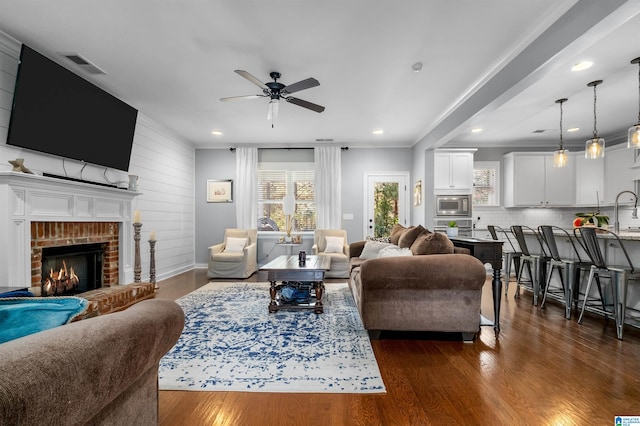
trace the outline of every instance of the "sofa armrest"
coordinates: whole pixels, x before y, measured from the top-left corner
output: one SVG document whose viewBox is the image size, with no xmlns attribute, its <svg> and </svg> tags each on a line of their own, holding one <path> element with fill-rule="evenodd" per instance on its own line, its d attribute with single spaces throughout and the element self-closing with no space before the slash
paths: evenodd
<svg viewBox="0 0 640 426">
<path fill-rule="evenodd" d="M 349 257 L 359 257 L 361 254 L 364 248 L 366 241 L 362 241 L 354 242 L 349 245 L 349 254 L 348 252 Z"/>
<path fill-rule="evenodd" d="M 141 302 L 123 311 L 76 322 L 14 340 L 0 346 L 0 423 L 27 425 L 85 424 L 120 395 L 139 384 L 139 379 L 155 370 L 156 378 L 160 358 L 171 349 L 181 334 L 184 324 L 184 314 L 180 306 L 169 300 L 154 299 Z M 157 402 L 157 386 L 153 397 Z"/>
<path fill-rule="evenodd" d="M 454 246 L 454 254 L 465 254 L 470 255 L 471 251 L 467 248 L 459 247 Z"/>
<path fill-rule="evenodd" d="M 250 259 L 254 262 L 257 262 L 257 243 L 246 245 L 243 250 L 244 251 L 244 255 L 246 259 Z"/>
<path fill-rule="evenodd" d="M 215 254 L 222 252 L 224 249 L 224 243 L 220 243 L 209 247 L 209 253 L 210 257 L 214 255 Z"/>
</svg>

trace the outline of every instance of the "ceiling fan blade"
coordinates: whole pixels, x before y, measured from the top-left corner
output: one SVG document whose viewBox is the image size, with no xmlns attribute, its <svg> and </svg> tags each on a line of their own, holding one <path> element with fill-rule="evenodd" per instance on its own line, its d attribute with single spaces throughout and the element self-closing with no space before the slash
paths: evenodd
<svg viewBox="0 0 640 426">
<path fill-rule="evenodd" d="M 325 107 L 307 101 L 292 97 L 289 97 L 285 98 L 287 102 L 306 108 L 319 113 L 323 112 L 325 109 Z"/>
<path fill-rule="evenodd" d="M 306 79 L 289 85 L 282 89 L 282 92 L 288 93 L 288 94 L 314 87 L 321 85 L 315 78 L 308 78 Z"/>
<path fill-rule="evenodd" d="M 243 96 L 238 96 L 221 98 L 219 99 L 224 102 L 237 100 L 254 99 L 264 97 L 263 95 L 247 95 Z"/>
<path fill-rule="evenodd" d="M 248 80 L 264 90 L 268 90 L 269 88 L 265 84 L 248 72 L 243 70 L 235 70 L 234 72 Z"/>
</svg>

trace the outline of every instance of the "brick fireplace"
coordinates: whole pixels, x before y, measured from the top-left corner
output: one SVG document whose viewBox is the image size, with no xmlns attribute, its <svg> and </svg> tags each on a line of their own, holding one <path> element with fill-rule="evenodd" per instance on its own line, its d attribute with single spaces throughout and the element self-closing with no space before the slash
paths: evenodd
<svg viewBox="0 0 640 426">
<path fill-rule="evenodd" d="M 42 260 L 43 248 L 93 244 L 98 243 L 104 243 L 103 271 L 102 286 L 118 285 L 119 281 L 119 230 L 120 224 L 116 222 L 43 222 L 33 221 L 31 225 L 31 286 L 36 287 L 42 283 L 43 276 L 48 272 L 42 270 Z"/>
<path fill-rule="evenodd" d="M 3 242 L 0 246 L 0 270 L 6 273 L 0 274 L 0 287 L 39 286 L 42 280 L 42 248 L 66 245 L 99 243 L 104 246 L 102 286 L 111 286 L 133 282 L 133 249 L 132 202 L 139 193 L 125 189 L 22 173 L 0 171 L 0 233 L 3 237 Z"/>
</svg>

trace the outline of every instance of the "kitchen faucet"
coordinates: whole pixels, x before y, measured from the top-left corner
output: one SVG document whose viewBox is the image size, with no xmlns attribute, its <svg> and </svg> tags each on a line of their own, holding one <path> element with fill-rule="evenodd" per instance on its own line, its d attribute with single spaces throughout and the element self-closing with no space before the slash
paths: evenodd
<svg viewBox="0 0 640 426">
<path fill-rule="evenodd" d="M 625 190 L 618 193 L 615 199 L 614 208 L 614 231 L 616 234 L 619 233 L 618 205 L 619 198 L 622 194 L 627 193 L 633 195 L 635 200 L 634 207 L 632 214 L 633 219 L 638 219 L 637 210 L 638 196 L 634 192 L 629 190 Z"/>
</svg>

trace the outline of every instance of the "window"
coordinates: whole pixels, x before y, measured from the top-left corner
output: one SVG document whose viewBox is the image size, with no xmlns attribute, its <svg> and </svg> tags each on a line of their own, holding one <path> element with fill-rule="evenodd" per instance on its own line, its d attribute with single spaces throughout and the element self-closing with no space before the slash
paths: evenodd
<svg viewBox="0 0 640 426">
<path fill-rule="evenodd" d="M 500 191 L 499 184 L 500 180 L 499 173 L 500 165 L 500 161 L 480 161 L 474 162 L 473 193 L 473 206 L 500 206 L 500 201 L 499 197 Z"/>
<path fill-rule="evenodd" d="M 283 207 L 283 199 L 290 190 L 295 200 L 295 212 L 293 216 L 293 231 L 314 231 L 316 226 L 315 191 L 315 174 L 314 163 L 260 163 L 258 173 L 258 231 L 279 231 L 284 232 L 286 228 L 286 222 Z"/>
</svg>

